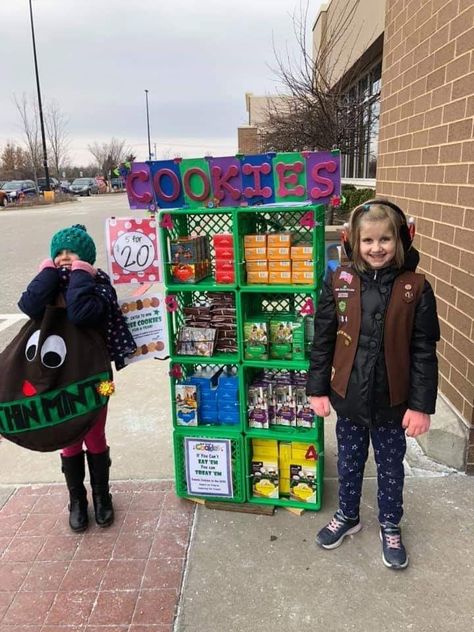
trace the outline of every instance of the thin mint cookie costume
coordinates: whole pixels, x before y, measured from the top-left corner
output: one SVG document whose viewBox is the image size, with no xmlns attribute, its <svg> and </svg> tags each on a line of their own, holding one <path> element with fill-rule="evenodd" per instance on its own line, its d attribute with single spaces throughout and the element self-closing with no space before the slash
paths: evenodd
<svg viewBox="0 0 474 632">
<path fill-rule="evenodd" d="M 405 432 L 415 436 L 429 429 L 429 415 L 435 412 L 438 377 L 436 343 L 439 339 L 439 327 L 434 293 L 423 275 L 414 272 L 420 256 L 412 246 L 412 239 L 404 212 L 387 200 L 373 200 L 354 209 L 344 246 L 351 263 L 338 268 L 325 280 L 315 319 L 315 332 L 307 384 L 307 392 L 316 414 L 329 415 L 329 400 L 337 414 L 336 430 L 338 450 L 339 508 L 331 522 L 318 533 L 317 543 L 328 550 L 339 546 L 345 537 L 360 530 L 359 510 L 364 469 L 371 440 L 377 468 L 379 518 L 385 566 L 404 569 L 408 563 L 399 525 L 403 512 L 404 458 L 406 450 Z"/>
<path fill-rule="evenodd" d="M 83 531 L 88 525 L 86 490 L 84 486 L 85 470 L 85 455 L 82 445 L 86 445 L 96 522 L 101 526 L 111 525 L 114 516 L 109 487 L 110 456 L 105 436 L 108 397 L 113 391 L 111 360 L 120 370 L 125 364 L 125 357 L 137 348 L 118 306 L 116 294 L 107 275 L 93 267 L 96 257 L 96 246 L 83 225 L 76 225 L 57 232 L 52 238 L 49 258 L 41 264 L 40 271 L 23 293 L 18 305 L 31 319 L 0 355 L 0 432 L 6 438 L 28 449 L 46 451 L 61 449 L 62 466 L 70 496 L 70 526 L 75 531 Z"/>
</svg>

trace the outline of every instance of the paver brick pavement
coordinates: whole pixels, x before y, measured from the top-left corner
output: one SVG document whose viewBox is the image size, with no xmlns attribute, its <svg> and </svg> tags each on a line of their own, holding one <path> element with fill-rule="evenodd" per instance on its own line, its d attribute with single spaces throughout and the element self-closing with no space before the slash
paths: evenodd
<svg viewBox="0 0 474 632">
<path fill-rule="evenodd" d="M 92 514 L 89 529 L 81 534 L 73 534 L 68 527 L 67 492 L 64 485 L 31 485 L 15 489 L 0 510 L 0 632 L 63 632 L 171 632 L 180 594 L 194 513 L 194 505 L 176 497 L 170 481 L 149 481 L 145 482 L 115 482 L 111 484 L 116 517 L 111 528 L 101 529 L 94 524 Z"/>
</svg>

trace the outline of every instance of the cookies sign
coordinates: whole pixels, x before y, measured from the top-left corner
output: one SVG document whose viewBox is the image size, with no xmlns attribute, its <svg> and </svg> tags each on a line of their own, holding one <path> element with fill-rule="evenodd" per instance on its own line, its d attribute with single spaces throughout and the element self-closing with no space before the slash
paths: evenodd
<svg viewBox="0 0 474 632">
<path fill-rule="evenodd" d="M 106 222 L 107 252 L 109 273 L 113 284 L 130 283 L 156 283 L 161 281 L 158 245 L 156 230 L 156 221 L 152 218 L 108 218 Z"/>
<path fill-rule="evenodd" d="M 126 364 L 130 364 L 144 359 L 151 358 L 165 359 L 169 356 L 167 339 L 165 328 L 166 321 L 164 296 L 154 292 L 148 292 L 138 298 L 134 297 L 125 299 L 120 301 L 121 310 L 137 345 L 137 349 L 134 355 L 126 359 Z"/>
</svg>

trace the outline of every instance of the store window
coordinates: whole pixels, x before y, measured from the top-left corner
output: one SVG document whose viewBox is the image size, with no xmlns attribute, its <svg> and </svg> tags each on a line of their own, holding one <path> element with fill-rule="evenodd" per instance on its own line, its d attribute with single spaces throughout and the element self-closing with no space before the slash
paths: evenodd
<svg viewBox="0 0 474 632">
<path fill-rule="evenodd" d="M 380 96 L 381 84 L 381 62 L 378 62 L 371 70 L 359 78 L 349 89 L 346 94 L 346 102 L 354 114 L 353 119 L 352 130 L 347 149 L 342 155 L 342 176 L 348 178 L 376 178 L 377 148 L 379 129 Z"/>
</svg>

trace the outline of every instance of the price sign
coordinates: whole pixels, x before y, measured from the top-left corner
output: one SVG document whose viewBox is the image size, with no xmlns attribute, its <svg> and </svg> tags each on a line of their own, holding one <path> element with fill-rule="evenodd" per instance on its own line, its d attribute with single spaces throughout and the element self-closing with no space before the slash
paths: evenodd
<svg viewBox="0 0 474 632">
<path fill-rule="evenodd" d="M 156 222 L 154 218 L 108 218 L 106 222 L 107 252 L 109 273 L 114 284 L 129 283 L 155 283 L 161 281 L 160 262 L 156 229 Z"/>
<path fill-rule="evenodd" d="M 113 255 L 115 260 L 120 267 L 130 272 L 140 272 L 146 270 L 153 262 L 155 258 L 155 245 L 147 236 L 142 233 L 136 232 L 122 234 L 116 241 L 113 250 Z"/>
</svg>

